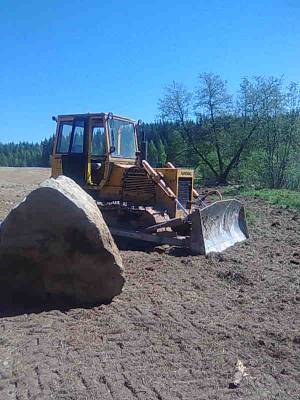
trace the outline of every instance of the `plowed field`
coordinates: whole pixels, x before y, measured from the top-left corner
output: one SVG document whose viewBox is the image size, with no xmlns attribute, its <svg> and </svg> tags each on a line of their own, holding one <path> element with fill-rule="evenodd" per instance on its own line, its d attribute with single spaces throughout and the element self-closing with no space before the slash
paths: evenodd
<svg viewBox="0 0 300 400">
<path fill-rule="evenodd" d="M 1 309 L 0 328 L 0 399 L 26 400 L 31 399 L 108 399 L 129 400 L 206 399 L 300 399 L 300 214 L 294 211 L 274 207 L 258 199 L 243 198 L 251 216 L 249 227 L 251 238 L 219 255 L 193 257 L 159 247 L 149 252 L 133 251 L 122 251 L 127 281 L 123 293 L 110 304 L 87 309 L 80 308 L 63 311 L 56 310 L 33 312 L 29 310 L 8 313 Z M 49 170 L 23 168 L 15 169 L 1 168 L 0 173 L 0 220 L 31 190 L 49 175 Z M 246 368 L 247 374 L 237 388 L 231 388 L 236 364 L 239 359 Z"/>
</svg>

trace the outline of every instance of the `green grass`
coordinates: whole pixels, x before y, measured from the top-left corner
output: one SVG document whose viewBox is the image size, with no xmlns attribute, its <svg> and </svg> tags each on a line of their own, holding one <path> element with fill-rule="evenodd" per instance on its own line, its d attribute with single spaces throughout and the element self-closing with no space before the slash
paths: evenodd
<svg viewBox="0 0 300 400">
<path fill-rule="evenodd" d="M 225 196 L 232 195 L 230 196 L 239 194 L 245 196 L 250 196 L 260 198 L 274 205 L 281 206 L 287 208 L 291 208 L 300 211 L 300 192 L 283 189 L 247 189 L 243 188 L 239 189 L 233 188 L 229 188 L 224 191 Z"/>
<path fill-rule="evenodd" d="M 248 224 L 248 225 L 252 225 L 255 226 L 256 222 L 260 215 L 255 213 L 251 210 L 247 208 L 246 207 L 245 214 L 246 220 Z"/>
</svg>

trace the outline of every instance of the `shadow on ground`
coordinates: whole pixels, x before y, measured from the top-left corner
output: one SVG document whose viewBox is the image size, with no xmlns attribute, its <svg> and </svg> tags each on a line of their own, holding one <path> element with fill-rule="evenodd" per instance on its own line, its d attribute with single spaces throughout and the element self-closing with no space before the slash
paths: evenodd
<svg viewBox="0 0 300 400">
<path fill-rule="evenodd" d="M 4 265 L 0 258 L 1 271 L 0 282 L 0 317 L 14 316 L 23 314 L 38 313 L 45 311 L 56 310 L 66 311 L 70 309 L 81 307 L 87 308 L 91 308 L 97 305 L 110 303 L 112 299 L 108 299 L 101 302 L 87 304 L 80 300 L 80 292 L 77 297 L 58 292 L 48 292 L 43 276 L 42 269 L 25 262 L 20 263 L 8 262 Z"/>
<path fill-rule="evenodd" d="M 9 301 L 1 299 L 0 314 L 0 318 L 7 317 L 11 317 L 26 314 L 30 314 L 34 313 L 37 314 L 48 311 L 57 310 L 62 312 L 66 312 L 72 309 L 81 308 L 90 309 L 103 304 L 107 305 L 111 303 L 112 299 L 108 301 L 100 303 L 94 304 L 81 304 L 65 297 L 51 298 L 47 300 L 30 296 L 27 294 L 14 294 L 14 296 L 10 296 Z"/>
</svg>

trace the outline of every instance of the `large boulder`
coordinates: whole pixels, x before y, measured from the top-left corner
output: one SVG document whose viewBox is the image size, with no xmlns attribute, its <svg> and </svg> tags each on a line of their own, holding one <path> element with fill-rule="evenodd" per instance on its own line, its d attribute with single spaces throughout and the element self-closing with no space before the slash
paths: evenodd
<svg viewBox="0 0 300 400">
<path fill-rule="evenodd" d="M 42 183 L 39 188 L 33 191 L 15 208 L 9 214 L 0 227 L 0 303 L 34 303 L 45 304 L 54 303 L 58 305 L 89 305 L 109 302 L 115 296 L 121 292 L 124 282 L 121 257 L 107 226 L 94 200 L 72 180 L 64 176 L 60 176 L 56 179 L 51 178 Z"/>
</svg>

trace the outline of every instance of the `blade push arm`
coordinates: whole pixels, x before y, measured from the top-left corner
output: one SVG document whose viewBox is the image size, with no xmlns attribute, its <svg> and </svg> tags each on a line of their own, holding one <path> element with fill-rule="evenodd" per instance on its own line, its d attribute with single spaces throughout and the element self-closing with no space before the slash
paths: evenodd
<svg viewBox="0 0 300 400">
<path fill-rule="evenodd" d="M 179 201 L 174 193 L 171 189 L 165 182 L 161 176 L 161 175 L 156 172 L 150 165 L 146 160 L 142 160 L 142 164 L 144 168 L 154 182 L 162 189 L 165 194 L 173 200 L 175 201 L 178 206 L 185 214 L 185 215 L 189 215 L 187 211 Z"/>
</svg>

